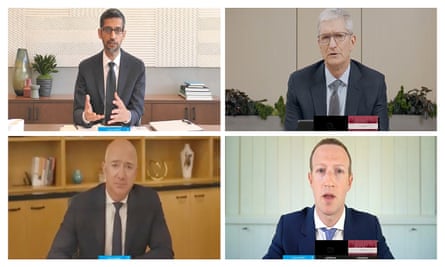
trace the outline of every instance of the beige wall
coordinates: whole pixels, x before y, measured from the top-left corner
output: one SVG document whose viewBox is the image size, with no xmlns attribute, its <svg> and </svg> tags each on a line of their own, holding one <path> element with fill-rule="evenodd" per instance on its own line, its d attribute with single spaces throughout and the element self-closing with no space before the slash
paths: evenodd
<svg viewBox="0 0 445 267">
<path fill-rule="evenodd" d="M 291 72 L 321 59 L 316 40 L 318 15 L 322 9 L 305 9 L 226 9 L 226 88 L 236 88 L 246 92 L 250 97 L 256 100 L 266 98 L 273 104 L 280 95 L 285 97 L 287 89 L 287 80 Z M 354 22 L 354 31 L 357 35 L 357 45 L 352 55 L 353 58 L 385 74 L 388 90 L 388 99 L 392 99 L 403 84 L 406 90 L 426 86 L 434 90 L 430 94 L 431 100 L 436 101 L 437 82 L 436 77 L 437 69 L 436 48 L 436 9 L 403 9 L 398 8 L 374 9 L 366 8 L 362 9 L 348 9 L 352 14 Z"/>
<path fill-rule="evenodd" d="M 295 69 L 296 55 L 296 9 L 226 9 L 226 45 L 225 49 L 226 57 L 226 81 L 225 88 L 229 89 L 234 88 L 248 93 L 251 98 L 256 100 L 267 99 L 269 103 L 275 103 L 280 95 L 283 95 L 287 87 L 287 80 L 290 72 Z"/>
</svg>

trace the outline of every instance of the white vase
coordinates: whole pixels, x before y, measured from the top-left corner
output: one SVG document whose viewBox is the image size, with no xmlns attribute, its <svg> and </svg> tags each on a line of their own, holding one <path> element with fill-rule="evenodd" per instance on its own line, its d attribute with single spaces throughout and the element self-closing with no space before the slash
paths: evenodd
<svg viewBox="0 0 445 267">
<path fill-rule="evenodd" d="M 183 149 L 180 153 L 181 164 L 182 170 L 182 174 L 184 179 L 190 179 L 192 175 L 193 164 L 194 158 L 194 152 L 191 148 L 189 144 L 185 144 L 184 148 Z"/>
</svg>

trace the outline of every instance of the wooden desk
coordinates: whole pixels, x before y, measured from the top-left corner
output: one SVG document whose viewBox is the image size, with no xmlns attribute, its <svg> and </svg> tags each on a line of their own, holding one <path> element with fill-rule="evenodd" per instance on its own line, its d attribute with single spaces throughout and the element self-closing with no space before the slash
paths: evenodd
<svg viewBox="0 0 445 267">
<path fill-rule="evenodd" d="M 34 124 L 36 123 L 30 124 L 26 124 L 25 122 L 24 129 L 26 131 L 60 131 L 60 128 L 65 124 Z M 204 125 L 198 125 L 205 131 L 220 131 L 220 125 L 206 124 L 202 124 Z M 147 124 L 142 126 L 145 126 L 150 132 L 150 129 Z M 15 133 L 19 134 L 21 132 L 9 132 L 11 133 Z"/>
<path fill-rule="evenodd" d="M 64 123 L 73 121 L 73 97 L 68 95 L 54 95 L 50 97 L 41 97 L 38 99 L 26 98 L 21 96 L 9 95 L 8 106 L 8 118 L 21 118 L 25 120 L 25 123 L 35 123 L 39 124 L 46 123 Z"/>
</svg>

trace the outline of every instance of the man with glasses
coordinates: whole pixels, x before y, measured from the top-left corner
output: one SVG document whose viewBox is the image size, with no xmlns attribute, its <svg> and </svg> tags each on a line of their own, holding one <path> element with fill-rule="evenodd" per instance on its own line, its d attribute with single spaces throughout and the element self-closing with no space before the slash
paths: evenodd
<svg viewBox="0 0 445 267">
<path fill-rule="evenodd" d="M 285 130 L 297 130 L 298 120 L 312 120 L 315 115 L 334 115 L 338 116 L 357 115 L 377 115 L 379 119 L 379 130 L 388 130 L 387 96 L 385 79 L 384 75 L 356 61 L 351 59 L 351 53 L 356 43 L 356 37 L 353 32 L 352 18 L 348 12 L 342 9 L 326 9 L 319 15 L 318 30 L 318 44 L 323 60 L 295 72 L 291 74 L 288 83 L 285 123 Z"/>
<path fill-rule="evenodd" d="M 133 56 L 121 49 L 121 45 L 126 36 L 125 23 L 125 18 L 123 14 L 120 10 L 112 8 L 103 12 L 100 18 L 100 27 L 98 30 L 98 37 L 102 40 L 103 46 L 103 50 L 97 54 L 82 61 L 79 65 L 78 74 L 75 86 L 73 113 L 74 124 L 86 127 L 90 127 L 95 124 L 100 123 L 106 125 L 121 125 L 130 126 L 139 124 L 144 111 L 145 81 L 145 67 L 143 61 Z"/>
</svg>

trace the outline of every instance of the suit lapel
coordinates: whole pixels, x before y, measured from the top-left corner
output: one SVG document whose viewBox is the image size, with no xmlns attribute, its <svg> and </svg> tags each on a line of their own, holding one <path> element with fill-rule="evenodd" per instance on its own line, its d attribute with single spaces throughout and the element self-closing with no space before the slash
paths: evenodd
<svg viewBox="0 0 445 267">
<path fill-rule="evenodd" d="M 124 85 L 126 84 L 126 80 L 128 76 L 128 72 L 130 68 L 127 66 L 127 62 L 129 61 L 126 60 L 127 56 L 126 52 L 121 49 L 121 53 L 119 70 L 119 74 L 117 87 L 117 91 L 119 96 L 123 95 L 122 92 L 124 89 Z"/>
<path fill-rule="evenodd" d="M 137 201 L 134 194 L 132 188 L 129 193 L 127 201 L 127 218 L 126 227 L 125 244 L 124 251 L 127 256 L 130 250 L 129 247 L 133 242 L 132 240 L 136 235 L 137 237 L 137 229 L 138 231 L 137 223 L 136 221 L 138 216 L 129 216 L 132 214 L 138 214 L 138 211 L 136 205 Z"/>
<path fill-rule="evenodd" d="M 318 68 L 314 74 L 313 79 L 315 82 L 310 91 L 311 93 L 313 103 L 314 111 L 314 115 L 325 115 L 327 114 L 326 95 L 326 79 L 324 73 L 324 64 L 323 62 Z"/>
<path fill-rule="evenodd" d="M 301 241 L 299 244 L 301 247 L 301 251 L 306 252 L 313 253 L 315 248 L 315 233 L 314 212 L 314 207 L 310 208 L 307 214 L 304 222 L 301 227 L 301 233 L 303 237 Z"/>
<path fill-rule="evenodd" d="M 101 99 L 100 103 L 104 103 L 104 94 L 105 90 L 104 79 L 103 60 L 103 51 L 96 55 L 96 64 L 94 68 L 92 68 L 94 75 L 93 77 L 98 77 L 95 80 L 97 84 L 97 87 L 98 93 Z"/>
<path fill-rule="evenodd" d="M 94 214 L 91 214 L 90 218 L 97 218 L 92 220 L 91 219 L 91 223 L 93 224 L 94 233 L 96 241 L 98 245 L 97 249 L 103 253 L 104 253 L 105 245 L 105 223 L 106 225 L 105 218 L 105 202 L 106 204 L 105 195 L 105 184 L 101 185 L 101 189 L 97 191 L 97 198 L 98 200 L 96 204 L 96 209 L 93 209 Z"/>
<path fill-rule="evenodd" d="M 346 212 L 345 216 L 344 231 L 344 235 L 343 239 L 346 240 L 353 240 L 356 235 L 354 232 L 354 228 L 351 224 L 351 220 L 352 221 L 350 209 L 348 209 L 345 205 L 345 212 Z"/>
<path fill-rule="evenodd" d="M 351 59 L 351 69 L 349 79 L 349 83 L 347 91 L 346 103 L 345 110 L 345 114 L 350 115 L 358 114 L 357 113 L 359 104 L 362 92 L 361 93 L 360 87 L 362 87 L 360 82 L 362 74 L 361 73 L 355 63 Z"/>
</svg>

